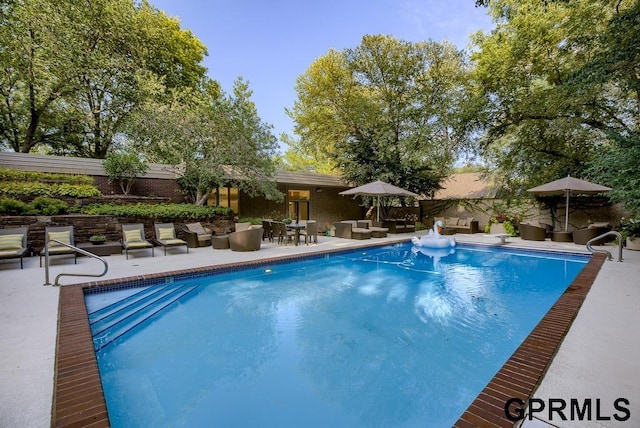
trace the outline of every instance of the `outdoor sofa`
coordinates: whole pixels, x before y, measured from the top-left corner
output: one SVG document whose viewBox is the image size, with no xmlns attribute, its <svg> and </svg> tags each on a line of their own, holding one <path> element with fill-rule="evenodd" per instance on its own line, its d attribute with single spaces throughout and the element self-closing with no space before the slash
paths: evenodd
<svg viewBox="0 0 640 428">
<path fill-rule="evenodd" d="M 367 229 L 371 231 L 371 236 L 375 238 L 382 238 L 387 236 L 389 229 L 382 227 L 382 222 L 375 222 L 371 220 L 358 220 L 357 223 L 358 228 L 362 228 Z"/>
<path fill-rule="evenodd" d="M 334 223 L 335 231 L 335 236 L 341 238 L 361 240 L 367 239 L 371 239 L 371 230 L 364 228 L 359 228 L 356 220 L 347 220 L 343 221 Z"/>
<path fill-rule="evenodd" d="M 479 232 L 479 222 L 472 217 L 462 219 L 458 217 L 434 217 L 434 224 L 439 220 L 443 222 L 445 228 L 449 230 L 454 231 L 457 233 L 466 233 L 473 234 Z"/>
</svg>

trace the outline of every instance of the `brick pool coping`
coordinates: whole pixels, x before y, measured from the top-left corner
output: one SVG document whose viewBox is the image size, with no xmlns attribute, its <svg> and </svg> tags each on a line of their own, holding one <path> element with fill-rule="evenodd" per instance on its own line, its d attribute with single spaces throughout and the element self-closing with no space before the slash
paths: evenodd
<svg viewBox="0 0 640 428">
<path fill-rule="evenodd" d="M 195 277 L 218 272 L 233 271 L 257 266 L 310 258 L 362 248 L 389 245 L 389 243 L 331 250 L 320 253 L 295 255 L 204 267 L 63 286 L 60 291 L 58 326 L 54 375 L 54 390 L 52 412 L 52 427 L 109 427 L 110 425 L 84 299 L 85 291 L 123 284 L 159 283 L 168 276 Z M 531 396 L 540 381 L 579 310 L 604 261 L 604 256 L 595 254 L 565 292 L 460 418 L 455 426 L 462 428 L 484 426 L 510 427 L 515 424 L 504 415 L 504 404 L 510 397 L 519 397 L 524 401 Z"/>
</svg>

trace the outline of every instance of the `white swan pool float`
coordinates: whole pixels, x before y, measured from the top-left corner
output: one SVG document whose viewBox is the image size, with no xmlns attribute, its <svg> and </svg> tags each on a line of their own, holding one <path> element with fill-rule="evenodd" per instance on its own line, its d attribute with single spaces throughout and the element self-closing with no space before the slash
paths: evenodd
<svg viewBox="0 0 640 428">
<path fill-rule="evenodd" d="M 438 220 L 434 225 L 432 230 L 429 230 L 428 234 L 421 237 L 414 236 L 410 239 L 414 245 L 418 247 L 433 248 L 446 248 L 455 247 L 456 243 L 455 239 L 452 237 L 447 237 L 440 235 L 440 229 L 444 227 L 442 221 Z"/>
</svg>

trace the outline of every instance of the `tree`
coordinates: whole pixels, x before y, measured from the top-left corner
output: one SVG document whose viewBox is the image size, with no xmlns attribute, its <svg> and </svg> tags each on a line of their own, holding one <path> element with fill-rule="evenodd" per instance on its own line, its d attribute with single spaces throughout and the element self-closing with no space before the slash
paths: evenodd
<svg viewBox="0 0 640 428">
<path fill-rule="evenodd" d="M 109 152 L 117 135 L 122 132 L 130 115 L 149 97 L 163 98 L 167 88 L 194 87 L 200 84 L 206 70 L 200 63 L 206 52 L 205 46 L 189 32 L 180 29 L 178 21 L 153 8 L 145 1 L 138 3 L 131 0 L 108 0 L 93 2 L 74 0 L 26 0 L 7 3 L 1 10 L 2 28 L 0 32 L 0 58 L 5 66 L 0 77 L 0 144 L 16 151 L 28 152 L 39 146 L 48 147 L 53 153 L 102 158 Z"/>
<path fill-rule="evenodd" d="M 108 176 L 109 183 L 117 182 L 119 185 L 123 194 L 128 195 L 134 182 L 138 176 L 143 175 L 147 172 L 148 166 L 146 162 L 142 161 L 137 153 L 129 152 L 112 152 L 103 160 L 102 165 Z"/>
<path fill-rule="evenodd" d="M 621 89 L 618 83 L 611 80 L 594 84 L 583 78 L 597 69 L 592 60 L 604 46 L 602 36 L 606 32 L 612 17 L 629 6 L 620 1 L 567 0 L 563 1 L 511 0 L 490 0 L 489 6 L 497 27 L 490 35 L 478 34 L 474 39 L 480 49 L 473 57 L 476 66 L 472 75 L 477 93 L 466 104 L 466 114 L 478 132 L 483 132 L 477 149 L 488 161 L 494 179 L 513 194 L 522 193 L 524 189 L 567 175 L 582 176 L 590 164 L 601 157 L 603 149 L 612 144 L 611 133 L 635 127 L 637 122 L 637 94 Z M 592 64 L 591 72 L 584 74 L 588 64 Z"/>
<path fill-rule="evenodd" d="M 295 123 L 295 132 L 300 138 L 298 150 L 306 154 L 327 156 L 337 167 L 344 179 L 355 184 L 381 179 L 416 192 L 428 194 L 439 188 L 440 181 L 447 175 L 458 150 L 465 142 L 467 136 L 458 125 L 456 107 L 463 97 L 466 68 L 464 55 L 449 44 L 432 42 L 411 43 L 380 35 L 376 36 L 364 36 L 359 47 L 342 51 L 331 51 L 316 60 L 297 80 L 296 89 L 298 98 L 289 113 Z"/>
<path fill-rule="evenodd" d="M 150 161 L 174 165 L 180 173 L 180 182 L 195 204 L 203 205 L 213 189 L 228 185 L 235 186 L 252 196 L 263 194 L 268 200 L 281 198 L 275 183 L 275 165 L 272 159 L 277 146 L 276 138 L 271 134 L 271 126 L 262 122 L 259 118 L 247 83 L 239 78 L 234 85 L 233 95 L 229 96 L 219 91 L 219 86 L 213 81 L 206 83 L 203 91 L 175 91 L 171 103 L 149 102 L 135 117 L 130 126 L 129 133 L 132 145 L 145 153 Z"/>
</svg>

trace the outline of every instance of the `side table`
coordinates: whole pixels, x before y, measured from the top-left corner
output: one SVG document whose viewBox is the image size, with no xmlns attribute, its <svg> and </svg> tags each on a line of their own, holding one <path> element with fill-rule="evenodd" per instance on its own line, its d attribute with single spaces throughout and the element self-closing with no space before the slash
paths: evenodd
<svg viewBox="0 0 640 428">
<path fill-rule="evenodd" d="M 552 232 L 551 240 L 557 242 L 573 242 L 573 239 L 572 232 Z"/>
<path fill-rule="evenodd" d="M 213 235 L 212 238 L 212 248 L 215 249 L 229 249 L 230 247 L 228 235 L 224 234 L 222 235 Z"/>
<path fill-rule="evenodd" d="M 85 251 L 89 252 L 98 256 L 107 256 L 115 254 L 122 254 L 122 243 L 113 241 L 111 242 L 106 242 L 102 244 L 83 243 L 77 244 L 77 247 Z"/>
</svg>

